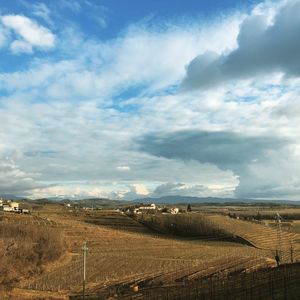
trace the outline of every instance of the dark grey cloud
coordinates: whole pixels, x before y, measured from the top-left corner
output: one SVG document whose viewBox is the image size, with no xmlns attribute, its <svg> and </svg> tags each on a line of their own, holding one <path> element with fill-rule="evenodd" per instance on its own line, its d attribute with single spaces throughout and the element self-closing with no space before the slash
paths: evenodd
<svg viewBox="0 0 300 300">
<path fill-rule="evenodd" d="M 248 78 L 259 75 L 263 75 L 275 72 L 282 72 L 288 76 L 300 76 L 300 40 L 299 36 L 300 26 L 300 0 L 291 0 L 279 10 L 271 25 L 267 23 L 267 17 L 263 15 L 252 15 L 246 18 L 241 25 L 238 37 L 238 48 L 226 55 L 219 55 L 215 53 L 209 52 L 200 55 L 191 61 L 187 68 L 187 72 L 186 77 L 183 82 L 183 86 L 188 89 L 201 88 L 207 88 L 221 84 L 229 80 L 236 80 Z"/>
<path fill-rule="evenodd" d="M 291 183 L 287 184 L 284 180 L 280 180 L 280 175 L 278 180 L 275 185 L 274 182 L 269 183 L 266 177 L 266 182 L 263 180 L 258 181 L 251 173 L 246 173 L 248 174 L 243 174 L 242 180 L 241 180 L 239 185 L 235 191 L 235 196 L 243 198 L 279 198 L 284 199 L 285 197 L 292 198 L 299 197 L 300 193 L 300 180 L 296 183 Z M 288 177 L 291 177 L 287 174 L 284 174 Z M 276 170 L 280 173 L 280 169 Z"/>
<path fill-rule="evenodd" d="M 160 157 L 171 158 L 186 160 L 196 160 L 202 163 L 208 163 L 213 164 L 224 170 L 229 169 L 237 172 L 246 165 L 255 159 L 257 161 L 264 158 L 268 149 L 276 149 L 284 145 L 285 142 L 275 137 L 261 136 L 257 137 L 253 136 L 243 136 L 237 133 L 220 131 L 215 132 L 192 130 L 186 130 L 169 133 L 150 134 L 143 137 L 139 142 L 139 146 L 141 150 Z"/>
<path fill-rule="evenodd" d="M 216 132 L 189 130 L 167 133 L 158 133 L 144 136 L 138 143 L 140 150 L 156 156 L 187 161 L 193 160 L 204 164 L 207 163 L 212 164 L 223 170 L 232 170 L 239 178 L 240 183 L 235 192 L 237 197 L 274 197 L 275 193 L 278 197 L 285 192 L 288 194 L 295 194 L 295 187 L 285 186 L 286 182 L 281 186 L 278 185 L 284 175 L 287 179 L 286 169 L 281 173 L 275 167 L 275 171 L 279 175 L 274 177 L 274 168 L 277 158 L 289 154 L 284 152 L 289 141 L 280 138 L 268 136 L 247 136 L 231 132 L 222 131 Z M 170 185 L 162 186 L 155 193 L 162 194 L 162 189 L 166 189 L 170 190 Z M 258 166 L 263 166 L 264 173 L 260 172 Z M 171 186 L 173 191 L 179 188 L 178 186 Z"/>
</svg>

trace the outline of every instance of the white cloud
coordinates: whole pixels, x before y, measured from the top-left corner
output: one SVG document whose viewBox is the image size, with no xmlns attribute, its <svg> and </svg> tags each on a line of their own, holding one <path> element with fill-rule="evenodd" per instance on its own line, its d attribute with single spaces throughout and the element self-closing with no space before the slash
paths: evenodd
<svg viewBox="0 0 300 300">
<path fill-rule="evenodd" d="M 132 190 L 133 191 L 137 194 L 140 195 L 148 195 L 149 193 L 149 192 L 145 185 L 141 184 L 133 184 L 130 186 Z"/>
<path fill-rule="evenodd" d="M 32 198 L 36 199 L 41 198 L 54 197 L 64 199 L 64 198 L 73 199 L 97 198 L 108 198 L 109 194 L 102 189 L 98 187 L 77 186 L 61 185 L 57 185 L 53 186 L 41 188 L 38 188 L 31 190 L 29 196 Z"/>
<path fill-rule="evenodd" d="M 14 161 L 8 158 L 2 158 L 0 161 L 0 192 L 3 194 L 11 194 L 20 196 L 24 196 L 28 194 L 32 189 L 43 186 L 37 183 L 34 178 L 33 179 L 34 174 L 28 174 L 22 170 L 20 168 Z"/>
<path fill-rule="evenodd" d="M 91 198 L 107 198 L 114 199 L 131 200 L 149 195 L 150 193 L 145 185 L 140 183 L 122 184 L 118 184 L 112 185 L 111 183 L 99 182 L 89 182 L 91 183 L 83 182 L 76 181 L 74 182 L 63 182 L 59 184 L 53 184 L 49 186 L 40 187 L 31 189 L 27 194 L 32 198 L 36 199 L 37 198 L 55 197 L 60 198 L 78 199 Z"/>
<path fill-rule="evenodd" d="M 117 166 L 117 170 L 124 171 L 130 171 L 130 167 L 128 166 Z"/>
<path fill-rule="evenodd" d="M 1 17 L 2 22 L 4 26 L 14 31 L 18 38 L 23 38 L 24 42 L 28 43 L 33 46 L 43 49 L 48 49 L 54 47 L 55 41 L 55 37 L 53 33 L 48 29 L 40 25 L 35 21 L 27 17 L 20 15 L 6 15 Z"/>
<path fill-rule="evenodd" d="M 174 183 L 173 183 L 165 183 L 156 187 L 151 196 L 155 197 L 168 196 L 184 196 L 207 197 L 233 197 L 234 192 L 234 188 L 220 185 L 210 185 L 206 186 L 199 184 Z"/>
<path fill-rule="evenodd" d="M 125 200 L 133 200 L 142 197 L 148 196 L 150 193 L 145 185 L 140 183 L 132 183 L 134 184 L 129 184 L 126 188 L 126 189 L 116 191 L 111 193 L 111 197 L 113 198 Z"/>
<path fill-rule="evenodd" d="M 79 12 L 80 11 L 82 7 L 79 1 L 73 0 L 72 1 L 68 0 L 62 0 L 59 2 L 59 6 L 60 5 L 63 7 L 70 9 L 75 12 Z"/>
<path fill-rule="evenodd" d="M 51 13 L 49 8 L 48 7 L 45 3 L 37 3 L 32 5 L 32 14 L 36 16 L 41 18 L 47 22 L 51 24 L 52 23 L 50 17 L 50 13 Z"/>
<path fill-rule="evenodd" d="M 10 46 L 11 49 L 14 54 L 25 53 L 32 53 L 33 51 L 32 46 L 31 44 L 24 41 L 16 40 L 12 42 Z"/>
<path fill-rule="evenodd" d="M 0 48 L 2 48 L 5 44 L 7 40 L 7 31 L 0 23 Z"/>
</svg>

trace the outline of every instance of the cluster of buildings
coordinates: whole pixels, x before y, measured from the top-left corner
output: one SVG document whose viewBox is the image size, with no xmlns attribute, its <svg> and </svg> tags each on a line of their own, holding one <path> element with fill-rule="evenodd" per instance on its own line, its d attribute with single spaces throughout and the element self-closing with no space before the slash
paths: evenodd
<svg viewBox="0 0 300 300">
<path fill-rule="evenodd" d="M 7 200 L 3 200 L 1 197 L 0 202 L 0 211 L 8 212 L 23 213 L 30 213 L 29 209 L 21 208 L 20 207 L 20 203 L 16 202 L 17 201 Z"/>
<path fill-rule="evenodd" d="M 174 208 L 160 207 L 153 203 L 152 204 L 146 205 L 143 204 L 143 205 L 138 206 L 133 209 L 133 213 L 136 214 L 150 213 L 159 212 L 163 214 L 178 214 L 179 212 L 179 208 L 175 207 Z"/>
</svg>

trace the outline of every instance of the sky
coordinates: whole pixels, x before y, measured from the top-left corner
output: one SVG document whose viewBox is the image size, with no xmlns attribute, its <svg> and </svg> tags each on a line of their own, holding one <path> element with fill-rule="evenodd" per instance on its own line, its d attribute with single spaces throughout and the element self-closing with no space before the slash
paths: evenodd
<svg viewBox="0 0 300 300">
<path fill-rule="evenodd" d="M 0 193 L 32 198 L 56 197 L 76 199 L 91 197 L 102 197 L 127 200 L 149 196 L 156 197 L 173 195 L 211 197 L 300 200 L 300 77 L 300 0 L 255 1 L 229 0 L 204 1 L 154 0 L 51 0 L 47 1 L 31 0 L 0 1 Z"/>
</svg>

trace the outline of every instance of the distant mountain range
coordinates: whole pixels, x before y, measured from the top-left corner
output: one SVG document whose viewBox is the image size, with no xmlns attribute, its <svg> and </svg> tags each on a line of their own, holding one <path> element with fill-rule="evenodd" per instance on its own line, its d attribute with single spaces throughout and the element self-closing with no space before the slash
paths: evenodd
<svg viewBox="0 0 300 300">
<path fill-rule="evenodd" d="M 182 196 L 178 196 L 164 196 L 157 198 L 151 197 L 141 198 L 134 200 L 134 202 L 149 203 L 173 204 L 186 204 L 188 203 L 193 204 L 197 203 L 201 204 L 206 203 L 210 204 L 211 203 L 217 203 L 221 204 L 230 203 L 234 204 L 243 203 L 253 204 L 258 203 L 262 203 L 269 204 L 267 203 L 282 204 L 289 204 L 300 205 L 300 201 L 284 200 L 270 200 L 248 199 L 229 198 L 207 197 L 200 197 Z"/>
<path fill-rule="evenodd" d="M 0 194 L 0 198 L 1 198 L 5 200 L 19 200 L 26 199 L 26 198 L 13 195 L 14 194 Z"/>
<path fill-rule="evenodd" d="M 0 198 L 14 200 L 23 200 L 42 204 L 54 202 L 63 203 L 70 203 L 77 204 L 81 206 L 119 206 L 130 205 L 140 203 L 151 204 L 149 203 L 166 204 L 209 204 L 252 204 L 261 203 L 266 205 L 271 203 L 275 204 L 300 205 L 300 201 L 286 200 L 270 200 L 250 199 L 230 198 L 208 197 L 203 197 L 181 196 L 177 195 L 171 196 L 153 197 L 149 197 L 139 198 L 131 201 L 125 200 L 119 200 L 103 198 L 92 198 L 73 200 L 75 199 L 62 199 L 59 197 L 52 197 L 34 200 L 16 196 L 9 194 L 0 194 Z"/>
<path fill-rule="evenodd" d="M 28 201 L 40 204 L 54 203 L 63 204 L 68 204 L 76 205 L 82 207 L 93 207 L 95 208 L 99 207 L 116 208 L 120 206 L 123 206 L 135 204 L 133 202 L 121 200 L 113 200 L 105 198 L 92 198 L 73 200 L 75 199 L 64 199 L 48 198 L 44 198 L 42 199 L 28 200 Z"/>
<path fill-rule="evenodd" d="M 72 200 L 64 200 L 59 202 L 64 203 L 68 203 L 77 204 L 81 206 L 85 206 L 89 207 L 94 206 L 109 206 L 109 207 L 113 206 L 118 207 L 116 206 L 130 205 L 134 203 L 130 201 L 120 200 L 115 200 L 104 198 L 88 198 L 90 199 Z"/>
</svg>

